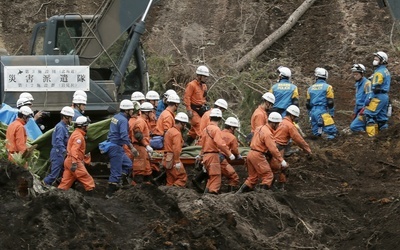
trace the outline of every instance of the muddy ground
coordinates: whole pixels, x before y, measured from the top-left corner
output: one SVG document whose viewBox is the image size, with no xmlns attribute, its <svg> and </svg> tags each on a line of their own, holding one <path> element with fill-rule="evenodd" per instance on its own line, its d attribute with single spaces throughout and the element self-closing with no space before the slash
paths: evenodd
<svg viewBox="0 0 400 250">
<path fill-rule="evenodd" d="M 270 71 L 282 63 L 292 68 L 302 96 L 312 76 L 313 69 L 318 66 L 326 67 L 330 73 L 329 81 L 336 90 L 336 122 L 341 132 L 349 126 L 354 90 L 349 69 L 354 62 L 364 63 L 371 74 L 372 53 L 382 49 L 389 54 L 389 68 L 393 75 L 391 98 L 395 107 L 389 130 L 383 132 L 373 139 L 361 134 L 350 135 L 343 132 L 333 141 L 318 140 L 309 136 L 307 139 L 314 153 L 311 160 L 300 154 L 287 157 L 291 170 L 286 192 L 259 191 L 238 195 L 226 193 L 217 196 L 199 194 L 190 187 L 183 189 L 147 185 L 120 190 L 114 199 L 104 200 L 106 180 L 96 179 L 97 188 L 92 197 L 84 196 L 81 187 L 65 192 L 54 190 L 34 197 L 24 198 L 16 196 L 15 190 L 21 176 L 29 180 L 29 176 L 22 170 L 3 162 L 0 171 L 0 249 L 308 249 L 398 249 L 400 228 L 399 199 L 400 173 L 399 140 L 400 132 L 398 104 L 399 94 L 399 54 L 389 43 L 398 44 L 397 28 L 392 29 L 392 19 L 384 10 L 379 10 L 375 0 L 318 0 L 300 20 L 296 26 L 258 59 Z M 189 72 L 199 63 L 206 62 L 217 76 L 223 76 L 227 67 L 281 25 L 302 1 L 231 1 L 227 0 L 202 2 L 172 0 L 159 2 L 149 17 L 144 43 L 150 55 L 168 55 L 174 58 L 175 64 L 171 66 L 171 74 L 181 71 L 174 78 L 181 85 L 192 76 L 181 72 Z M 94 11 L 101 1 L 13 1 L 12 7 L 4 0 L 0 2 L 2 42 L 9 52 L 22 53 L 32 24 L 51 14 L 76 11 Z M 306 133 L 310 133 L 306 115 L 300 122 Z M 246 176 L 244 166 L 236 166 L 242 182 Z M 188 168 L 190 180 L 195 172 L 192 168 Z M 269 84 L 275 79 L 266 79 Z"/>
</svg>

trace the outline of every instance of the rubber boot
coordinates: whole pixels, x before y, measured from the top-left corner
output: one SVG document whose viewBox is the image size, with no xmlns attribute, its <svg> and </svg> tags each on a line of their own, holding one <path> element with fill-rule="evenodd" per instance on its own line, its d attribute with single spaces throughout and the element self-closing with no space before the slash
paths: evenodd
<svg viewBox="0 0 400 250">
<path fill-rule="evenodd" d="M 244 183 L 235 194 L 238 194 L 247 192 L 251 191 L 251 188 Z"/>
<path fill-rule="evenodd" d="M 208 179 L 208 174 L 206 172 L 202 171 L 193 179 L 192 178 L 192 183 L 196 190 L 197 191 L 200 193 L 203 193 L 205 191 L 202 186 L 201 184 L 203 181 Z"/>
<path fill-rule="evenodd" d="M 106 198 L 109 199 L 113 197 L 115 193 L 118 189 L 117 184 L 115 183 L 109 183 L 108 186 L 107 195 L 106 193 Z"/>
</svg>

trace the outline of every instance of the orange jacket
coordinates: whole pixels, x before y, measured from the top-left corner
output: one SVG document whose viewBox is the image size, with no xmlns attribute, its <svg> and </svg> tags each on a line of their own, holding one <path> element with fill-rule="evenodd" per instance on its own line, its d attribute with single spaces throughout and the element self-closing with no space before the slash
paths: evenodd
<svg viewBox="0 0 400 250">
<path fill-rule="evenodd" d="M 309 153 L 311 153 L 311 150 L 308 144 L 299 133 L 297 129 L 294 125 L 290 118 L 286 117 L 285 117 L 278 127 L 274 133 L 275 142 L 281 145 L 287 145 L 291 137 L 295 143 L 304 150 L 308 152 Z"/>
<path fill-rule="evenodd" d="M 240 155 L 239 154 L 238 146 L 238 142 L 236 136 L 230 131 L 231 130 L 225 129 L 221 131 L 221 134 L 223 139 L 226 143 L 231 152 L 236 156 Z"/>
<path fill-rule="evenodd" d="M 200 144 L 202 147 L 202 153 L 218 153 L 220 150 L 225 156 L 229 157 L 231 153 L 228 147 L 222 137 L 221 131 L 218 126 L 213 123 L 211 123 L 202 131 L 201 138 L 202 138 Z"/>
<path fill-rule="evenodd" d="M 173 154 L 174 163 L 179 163 L 180 161 L 180 156 L 182 149 L 183 144 L 183 140 L 181 132 L 176 126 L 171 127 L 173 128 L 168 129 L 164 136 L 164 148 L 165 152 L 172 152 Z"/>
<path fill-rule="evenodd" d="M 269 151 L 272 155 L 274 157 L 280 162 L 282 162 L 283 158 L 280 153 L 276 145 L 276 143 L 273 136 L 272 128 L 271 128 L 268 124 L 257 127 L 254 132 L 254 135 L 251 142 L 250 148 L 255 151 L 266 153 Z"/>
<path fill-rule="evenodd" d="M 186 110 L 191 110 L 193 109 L 189 106 L 192 104 L 197 105 L 202 105 L 206 103 L 206 99 L 203 92 L 207 91 L 207 86 L 206 84 L 202 84 L 195 79 L 187 84 L 184 95 L 184 100 L 186 108 Z"/>
<path fill-rule="evenodd" d="M 203 131 L 210 123 L 210 118 L 211 108 L 210 110 L 206 111 L 201 118 L 200 123 L 200 131 Z"/>
<path fill-rule="evenodd" d="M 128 132 L 131 143 L 132 142 L 134 137 L 133 128 L 134 122 L 137 120 L 138 116 L 134 116 L 136 117 L 131 117 L 128 122 L 129 124 L 129 130 Z"/>
<path fill-rule="evenodd" d="M 86 132 L 79 128 L 78 129 L 77 127 L 71 135 L 68 141 L 67 146 L 68 157 L 72 158 L 72 163 L 76 163 L 83 162 L 85 159 L 85 153 L 86 147 L 85 136 Z"/>
<path fill-rule="evenodd" d="M 153 131 L 156 127 L 157 121 L 156 116 L 156 112 L 153 108 L 152 112 L 149 113 L 149 120 L 148 122 L 150 131 Z"/>
<path fill-rule="evenodd" d="M 147 119 L 143 118 L 143 116 L 139 116 L 133 125 L 133 133 L 140 132 L 142 133 L 143 137 L 142 141 L 137 141 L 134 137 L 133 139 L 133 143 L 140 143 L 144 146 L 145 146 L 149 145 L 150 141 L 150 128 Z"/>
<path fill-rule="evenodd" d="M 253 112 L 251 119 L 251 132 L 253 132 L 254 134 L 255 129 L 260 126 L 263 125 L 267 124 L 268 115 L 264 108 L 260 105 L 259 105 L 257 109 Z"/>
<path fill-rule="evenodd" d="M 171 128 L 175 125 L 175 115 L 171 108 L 169 107 L 167 107 L 160 115 L 157 121 L 157 123 L 153 133 L 153 135 L 156 135 L 163 136 L 166 131 Z"/>
<path fill-rule="evenodd" d="M 6 147 L 9 153 L 16 153 L 20 152 L 21 153 L 25 152 L 27 148 L 26 144 L 27 140 L 27 136 L 25 127 L 23 126 L 27 123 L 21 118 L 17 118 L 16 120 L 9 125 L 6 131 L 6 141 L 7 139 Z"/>
</svg>

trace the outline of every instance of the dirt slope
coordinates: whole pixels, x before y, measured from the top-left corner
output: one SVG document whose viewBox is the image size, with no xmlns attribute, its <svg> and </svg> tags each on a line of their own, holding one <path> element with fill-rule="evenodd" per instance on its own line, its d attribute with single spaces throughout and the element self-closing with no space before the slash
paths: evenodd
<svg viewBox="0 0 400 250">
<path fill-rule="evenodd" d="M 314 153 L 313 159 L 306 159 L 301 153 L 287 159 L 291 167 L 290 179 L 286 192 L 259 191 L 238 195 L 225 193 L 218 196 L 197 194 L 192 188 L 182 189 L 150 186 L 134 187 L 119 191 L 113 200 L 104 200 L 106 180 L 96 179 L 97 189 L 92 198 L 81 195 L 81 187 L 67 192 L 53 191 L 27 199 L 17 197 L 14 192 L 21 175 L 29 180 L 29 175 L 5 163 L 0 163 L 0 243 L 0 249 L 250 249 L 398 249 L 399 195 L 398 191 L 400 176 L 399 140 L 400 130 L 398 112 L 395 108 L 390 129 L 373 138 L 362 135 L 348 135 L 343 133 L 333 141 L 307 139 Z M 393 76 L 391 99 L 398 106 L 399 57 L 390 45 L 392 22 L 389 15 L 378 9 L 375 0 L 318 0 L 290 32 L 264 53 L 252 67 L 259 67 L 270 73 L 282 64 L 291 67 L 302 96 L 311 82 L 314 68 L 318 66 L 326 67 L 330 74 L 329 82 L 334 86 L 336 97 L 336 122 L 340 130 L 346 129 L 350 123 L 349 116 L 352 109 L 353 82 L 348 69 L 354 61 L 364 63 L 371 74 L 372 53 L 378 50 L 388 51 L 390 59 L 389 67 Z M 243 1 L 224 0 L 203 2 L 195 1 L 162 1 L 151 11 L 144 42 L 149 57 L 155 56 L 172 58 L 169 68 L 171 76 L 181 87 L 190 78 L 196 65 L 206 63 L 212 70 L 215 80 L 229 76 L 229 65 L 236 60 L 280 26 L 302 1 Z M 101 1 L 49 1 L 15 1 L 10 9 L 8 1 L 2 0 L 0 4 L 1 37 L 8 51 L 22 53 L 26 50 L 29 31 L 35 22 L 51 14 L 77 11 L 88 13 L 94 11 Z M 309 133 L 307 118 L 303 115 L 300 125 Z M 244 167 L 239 165 L 237 169 L 242 180 L 247 176 Z M 391 41 L 396 45 L 399 39 L 396 27 Z M 261 78 L 266 85 L 271 85 L 275 78 Z M 190 167 L 190 179 L 194 173 Z"/>
</svg>

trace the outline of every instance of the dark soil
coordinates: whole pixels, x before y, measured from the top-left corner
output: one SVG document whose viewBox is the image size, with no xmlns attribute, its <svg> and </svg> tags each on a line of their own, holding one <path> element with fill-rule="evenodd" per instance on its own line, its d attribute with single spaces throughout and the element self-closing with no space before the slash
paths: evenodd
<svg viewBox="0 0 400 250">
<path fill-rule="evenodd" d="M 46 193 L 27 197 L 18 189 L 23 183 L 29 187 L 33 182 L 28 172 L 4 162 L 0 163 L 0 234 L 0 249 L 389 249 L 398 249 L 400 228 L 399 199 L 400 174 L 399 141 L 400 131 L 398 105 L 399 92 L 398 77 L 400 71 L 397 52 L 390 45 L 392 21 L 389 15 L 378 8 L 375 0 L 322 0 L 316 2 L 292 30 L 257 59 L 272 71 L 276 66 L 274 61 L 291 66 L 302 97 L 311 81 L 314 68 L 321 65 L 330 71 L 329 81 L 335 89 L 336 111 L 335 120 L 341 132 L 340 136 L 333 141 L 317 140 L 311 137 L 306 138 L 314 152 L 311 160 L 300 153 L 287 158 L 291 168 L 289 180 L 285 192 L 260 191 L 242 194 L 224 193 L 220 195 L 201 195 L 190 187 L 183 189 L 170 187 L 146 185 L 119 190 L 115 198 L 105 200 L 106 179 L 96 179 L 97 188 L 93 196 L 86 196 L 80 187 L 67 191 L 52 190 Z M 216 74 L 222 74 L 227 67 L 280 26 L 303 1 L 230 1 L 226 0 L 201 2 L 172 0 L 160 2 L 150 14 L 144 43 L 150 54 L 172 56 L 176 65 L 170 72 L 181 71 L 175 77 L 179 84 L 190 78 L 193 66 L 206 60 Z M 395 108 L 389 129 L 372 139 L 363 134 L 348 135 L 345 131 L 350 122 L 353 94 L 353 81 L 348 69 L 354 61 L 367 65 L 371 74 L 372 53 L 378 50 L 389 51 L 389 68 L 393 76 L 391 95 Z M 35 14 L 45 1 L 13 1 L 12 7 L 4 0 L 0 2 L 2 41 L 9 51 L 23 53 L 29 32 L 33 24 L 44 18 L 46 7 L 50 14 L 78 11 L 92 13 L 101 1 L 52 1 Z M 236 166 L 242 182 L 247 175 L 244 166 Z M 306 133 L 310 132 L 306 115 L 300 122 Z M 398 34 L 395 27 L 392 42 L 397 45 Z M 196 172 L 188 166 L 190 180 Z M 207 42 L 213 44 L 200 49 Z"/>
</svg>

